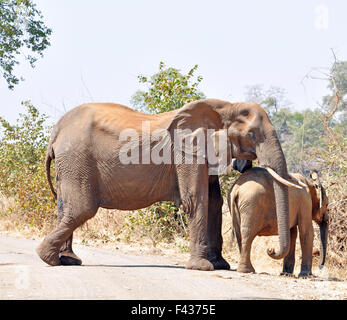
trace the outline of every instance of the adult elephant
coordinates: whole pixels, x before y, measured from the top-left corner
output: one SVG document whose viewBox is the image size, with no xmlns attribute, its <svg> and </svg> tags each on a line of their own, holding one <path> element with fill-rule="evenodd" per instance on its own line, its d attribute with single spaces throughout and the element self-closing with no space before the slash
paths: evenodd
<svg viewBox="0 0 347 320">
<path fill-rule="evenodd" d="M 253 239 L 257 236 L 269 236 L 277 234 L 275 199 L 273 187 L 273 179 L 266 170 L 262 168 L 254 167 L 243 174 L 234 184 L 228 198 L 228 204 L 233 220 L 233 225 L 240 252 L 240 260 L 238 266 L 237 271 L 242 272 L 254 272 L 250 257 Z M 290 230 L 290 253 L 284 258 L 282 274 L 292 274 L 294 269 L 295 259 L 295 248 L 298 228 L 302 254 L 301 270 L 298 277 L 308 276 L 312 275 L 312 263 L 313 233 L 312 220 L 316 222 L 320 228 L 321 244 L 321 258 L 320 265 L 324 265 L 326 254 L 328 231 L 328 216 L 327 212 L 328 200 L 324 189 L 320 182 L 317 172 L 312 172 L 309 179 L 298 173 L 292 174 L 292 178 L 306 186 L 306 187 L 300 190 L 292 188 L 289 189 L 289 212 L 290 216 L 289 220 Z"/>
<path fill-rule="evenodd" d="M 202 148 L 193 148 L 188 152 L 183 152 L 183 161 L 177 161 L 175 152 L 179 147 L 173 142 L 177 131 L 184 132 L 189 136 L 215 131 L 215 137 L 227 133 L 227 143 L 222 151 L 229 161 L 233 158 L 247 160 L 259 159 L 260 163 L 273 169 L 282 178 L 287 179 L 286 162 L 274 128 L 265 112 L 259 105 L 252 103 L 235 103 L 214 99 L 204 99 L 189 103 L 177 110 L 155 115 L 144 114 L 121 105 L 108 103 L 97 103 L 81 105 L 66 113 L 55 126 L 48 148 L 46 162 L 47 174 L 52 191 L 54 191 L 50 177 L 50 161 L 55 158 L 57 190 L 58 225 L 43 241 L 37 248 L 37 252 L 41 259 L 50 265 L 71 264 L 80 264 L 81 260 L 72 252 L 72 234 L 75 229 L 94 216 L 99 207 L 126 210 L 132 210 L 146 207 L 158 201 L 175 201 L 176 205 L 181 204 L 190 217 L 190 258 L 186 265 L 187 268 L 200 270 L 229 269 L 229 264 L 221 257 L 222 243 L 221 228 L 223 203 L 217 173 L 209 174 L 209 170 L 214 167 L 208 157 L 197 157 Z M 278 259 L 283 258 L 289 251 L 288 188 L 281 183 L 275 182 L 276 209 L 278 213 L 280 249 L 271 256 Z M 159 129 L 163 133 L 161 139 L 150 139 L 151 135 L 157 134 Z M 163 162 L 157 161 L 161 153 L 167 155 Z M 156 154 L 156 162 L 152 156 L 151 152 Z M 172 161 L 167 161 L 168 152 Z M 206 141 L 208 135 L 203 135 Z"/>
</svg>

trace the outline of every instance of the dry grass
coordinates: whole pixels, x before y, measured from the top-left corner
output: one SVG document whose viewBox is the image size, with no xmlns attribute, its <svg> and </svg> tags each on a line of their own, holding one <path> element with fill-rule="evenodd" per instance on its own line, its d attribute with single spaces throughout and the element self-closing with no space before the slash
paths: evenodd
<svg viewBox="0 0 347 320">
<path fill-rule="evenodd" d="M 2 212 L 6 212 L 9 208 L 14 206 L 14 200 L 13 198 L 9 198 L 5 197 L 0 191 L 0 213 Z"/>
<path fill-rule="evenodd" d="M 326 174 L 324 181 L 325 186 L 329 200 L 328 212 L 329 214 L 329 227 L 328 250 L 328 257 L 331 263 L 346 269 L 347 261 L 347 175 L 342 175 L 338 178 L 328 174 Z"/>
<path fill-rule="evenodd" d="M 108 210 L 100 208 L 95 217 L 89 220 L 74 232 L 74 238 L 77 239 L 86 244 L 97 243 L 107 243 L 121 240 L 120 234 L 124 225 L 124 222 L 127 212 L 115 210 Z M 0 194 L 0 231 L 14 234 L 15 233 L 21 234 L 25 237 L 36 238 L 41 238 L 53 230 L 56 225 L 56 212 L 50 213 L 53 215 L 52 219 L 47 219 L 47 223 L 40 228 L 34 224 L 29 222 L 25 213 L 21 213 L 16 204 L 14 199 L 8 199 Z"/>
<path fill-rule="evenodd" d="M 91 243 L 95 243 L 106 244 L 112 242 L 116 242 L 122 240 L 121 232 L 124 226 L 126 214 L 127 216 L 128 212 L 124 211 L 114 210 L 109 210 L 100 208 L 95 216 L 75 231 L 74 236 L 77 239 L 81 239 L 83 243 L 87 244 Z"/>
<path fill-rule="evenodd" d="M 0 231 L 14 235 L 19 235 L 30 238 L 36 238 L 41 236 L 51 231 L 54 226 L 55 216 L 53 213 L 53 217 L 49 217 L 43 227 L 39 227 L 34 223 L 32 221 L 29 214 L 18 206 L 15 198 L 8 198 L 0 193 Z"/>
</svg>

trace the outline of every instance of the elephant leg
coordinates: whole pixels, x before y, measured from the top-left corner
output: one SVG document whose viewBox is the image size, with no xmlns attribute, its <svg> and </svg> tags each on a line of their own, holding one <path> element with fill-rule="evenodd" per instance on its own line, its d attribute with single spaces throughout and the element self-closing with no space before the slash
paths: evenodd
<svg viewBox="0 0 347 320">
<path fill-rule="evenodd" d="M 189 213 L 190 245 L 190 258 L 186 265 L 186 269 L 191 269 L 209 271 L 214 270 L 213 264 L 207 260 L 208 244 L 207 228 L 208 220 L 208 183 L 209 179 L 208 172 L 208 168 L 204 165 L 197 165 L 193 169 L 191 165 L 183 164 L 178 166 L 177 167 L 177 172 L 180 194 L 183 207 L 185 212 Z"/>
<path fill-rule="evenodd" d="M 241 226 L 241 248 L 240 259 L 237 270 L 238 272 L 247 273 L 255 273 L 255 269 L 252 265 L 250 257 L 251 253 L 251 248 L 253 240 L 255 237 L 251 231 L 248 227 L 242 227 L 242 224 Z"/>
<path fill-rule="evenodd" d="M 312 217 L 309 221 L 309 216 L 302 221 L 301 222 L 299 218 L 299 235 L 302 253 L 302 257 L 301 270 L 299 274 L 299 277 L 305 277 L 312 276 L 312 261 L 313 239 L 313 234 Z"/>
<path fill-rule="evenodd" d="M 213 265 L 215 269 L 223 269 L 230 270 L 230 265 L 225 260 L 222 256 L 222 247 L 223 241 L 221 233 L 222 225 L 222 211 L 223 199 L 221 194 L 218 176 L 209 176 L 209 185 L 208 208 L 208 225 L 207 229 L 208 237 L 208 259 Z"/>
<path fill-rule="evenodd" d="M 74 253 L 72 249 L 73 233 L 72 233 L 70 237 L 68 239 L 63 245 L 60 250 L 59 254 L 59 258 L 62 265 L 80 265 L 82 264 L 82 260 Z"/>
<path fill-rule="evenodd" d="M 59 258 L 62 265 L 80 265 L 82 264 L 82 260 L 73 252 L 72 248 L 73 234 L 71 234 L 71 235 L 68 239 L 63 245 L 60 249 Z M 58 211 L 58 225 L 59 225 L 64 215 L 63 208 L 63 201 L 59 196 L 58 199 L 57 203 Z M 59 195 L 59 190 L 58 193 Z"/>
<path fill-rule="evenodd" d="M 72 232 L 77 226 L 73 219 L 68 217 L 69 216 L 64 216 L 62 220 L 58 226 L 48 235 L 44 239 L 41 244 L 37 247 L 36 251 L 41 259 L 48 264 L 52 266 L 56 266 L 61 264 L 59 257 L 59 251 L 64 242 L 71 236 Z"/>
<path fill-rule="evenodd" d="M 53 231 L 45 237 L 41 244 L 38 246 L 36 250 L 39 256 L 43 261 L 52 266 L 60 265 L 66 260 L 61 261 L 59 254 L 62 247 L 67 240 L 67 242 L 63 248 L 67 247 L 72 250 L 72 235 L 74 230 L 96 214 L 98 207 L 95 203 L 95 198 L 88 188 L 87 186 L 93 186 L 88 184 L 82 186 L 78 185 L 71 186 L 68 182 L 65 187 L 60 188 L 65 191 L 60 196 L 61 202 L 60 204 L 63 208 L 63 213 L 60 217 L 59 223 Z"/>
<path fill-rule="evenodd" d="M 295 262 L 295 252 L 297 233 L 297 226 L 295 226 L 290 229 L 290 250 L 288 254 L 284 259 L 283 264 L 283 269 L 281 273 L 281 275 L 289 276 L 293 274 Z"/>
</svg>

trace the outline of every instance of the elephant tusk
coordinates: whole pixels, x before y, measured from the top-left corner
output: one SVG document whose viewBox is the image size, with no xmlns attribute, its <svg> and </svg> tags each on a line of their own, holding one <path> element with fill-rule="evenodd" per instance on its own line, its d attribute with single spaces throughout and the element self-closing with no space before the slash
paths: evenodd
<svg viewBox="0 0 347 320">
<path fill-rule="evenodd" d="M 279 175 L 272 169 L 269 167 L 265 166 L 265 168 L 273 178 L 285 185 L 289 187 L 293 187 L 298 189 L 302 189 L 302 187 L 298 185 L 292 183 L 283 178 Z"/>
<path fill-rule="evenodd" d="M 292 179 L 301 186 L 306 188 L 307 187 L 308 187 L 306 184 L 301 181 L 297 179 L 293 176 L 289 174 L 289 177 Z"/>
</svg>

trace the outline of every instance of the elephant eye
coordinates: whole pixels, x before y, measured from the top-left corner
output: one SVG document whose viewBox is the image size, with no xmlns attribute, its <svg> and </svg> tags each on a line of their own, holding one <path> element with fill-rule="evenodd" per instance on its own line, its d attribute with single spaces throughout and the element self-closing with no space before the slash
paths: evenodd
<svg viewBox="0 0 347 320">
<path fill-rule="evenodd" d="M 241 115 L 247 117 L 249 115 L 249 111 L 247 110 L 242 110 L 241 113 Z"/>
<path fill-rule="evenodd" d="M 249 138 L 253 140 L 255 137 L 255 133 L 252 131 L 251 130 L 248 134 L 248 136 L 251 137 Z"/>
</svg>

